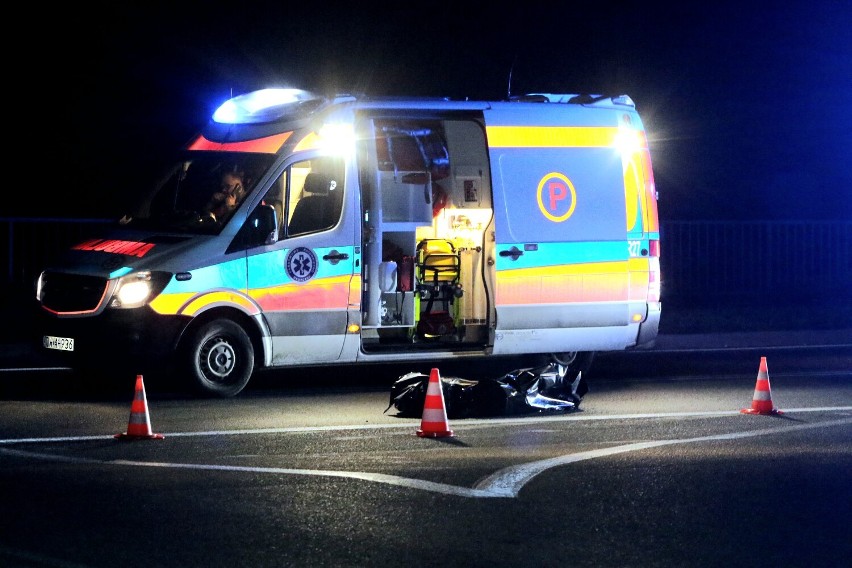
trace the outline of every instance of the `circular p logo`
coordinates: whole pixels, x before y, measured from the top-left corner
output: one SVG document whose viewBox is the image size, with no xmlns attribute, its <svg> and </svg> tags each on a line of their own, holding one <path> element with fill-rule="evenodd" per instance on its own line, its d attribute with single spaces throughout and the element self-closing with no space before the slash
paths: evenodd
<svg viewBox="0 0 852 568">
<path fill-rule="evenodd" d="M 544 176 L 539 182 L 537 190 L 537 200 L 539 208 L 545 217 L 554 222 L 561 222 L 569 218 L 575 209 L 576 201 L 576 191 L 570 180 L 564 175 L 556 172 L 552 172 Z"/>
</svg>

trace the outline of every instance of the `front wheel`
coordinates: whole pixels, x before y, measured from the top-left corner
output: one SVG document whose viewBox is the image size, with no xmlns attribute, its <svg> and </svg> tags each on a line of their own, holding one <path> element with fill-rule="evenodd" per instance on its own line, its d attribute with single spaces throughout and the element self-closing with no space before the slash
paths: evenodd
<svg viewBox="0 0 852 568">
<path fill-rule="evenodd" d="M 233 397 L 243 390 L 251 377 L 254 365 L 254 350 L 249 337 L 243 328 L 234 322 L 226 319 L 217 319 L 203 324 L 191 332 L 187 340 L 184 352 L 184 359 L 187 364 L 191 383 L 195 390 L 204 395 L 220 397 Z"/>
</svg>

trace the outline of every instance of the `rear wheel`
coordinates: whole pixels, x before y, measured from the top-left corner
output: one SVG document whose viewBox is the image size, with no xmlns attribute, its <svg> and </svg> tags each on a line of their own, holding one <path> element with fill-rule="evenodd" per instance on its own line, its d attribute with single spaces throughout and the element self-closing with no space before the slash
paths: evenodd
<svg viewBox="0 0 852 568">
<path fill-rule="evenodd" d="M 575 351 L 573 352 L 563 352 L 550 354 L 550 360 L 555 363 L 567 367 L 565 378 L 572 382 L 580 373 L 588 373 L 594 359 L 594 351 Z"/>
<path fill-rule="evenodd" d="M 551 362 L 567 367 L 564 376 L 564 382 L 570 384 L 571 399 L 577 407 L 582 399 L 588 391 L 588 386 L 586 379 L 583 375 L 588 373 L 594 358 L 594 352 L 590 351 L 586 352 L 566 352 L 549 354 Z"/>
<path fill-rule="evenodd" d="M 225 319 L 217 319 L 202 324 L 190 333 L 185 345 L 184 360 L 188 363 L 191 385 L 200 394 L 219 397 L 233 397 L 243 390 L 251 377 L 254 365 L 254 351 L 250 339 L 244 329 L 233 321 Z"/>
</svg>

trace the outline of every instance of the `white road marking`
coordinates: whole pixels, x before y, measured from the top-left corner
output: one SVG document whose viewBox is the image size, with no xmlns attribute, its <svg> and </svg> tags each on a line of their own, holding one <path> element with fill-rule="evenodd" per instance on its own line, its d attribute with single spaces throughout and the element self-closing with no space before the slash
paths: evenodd
<svg viewBox="0 0 852 568">
<path fill-rule="evenodd" d="M 515 497 L 531 479 L 550 468 L 580 461 L 622 453 L 669 445 L 722 440 L 731 440 L 759 436 L 852 423 L 852 418 L 807 424 L 800 424 L 757 430 L 684 439 L 663 440 L 635 443 L 566 455 L 501 469 L 477 483 L 474 488 L 502 496 Z"/>
<path fill-rule="evenodd" d="M 527 483 L 539 474 L 551 468 L 590 459 L 669 445 L 725 440 L 731 440 L 833 426 L 852 423 L 852 417 L 809 424 L 796 424 L 758 430 L 681 439 L 664 440 L 634 443 L 560 456 L 501 469 L 478 482 L 471 488 L 377 473 L 328 470 L 314 470 L 221 465 L 213 464 L 188 464 L 161 462 L 146 462 L 127 460 L 101 460 L 44 454 L 0 447 L 0 454 L 69 463 L 80 463 L 182 469 L 335 477 L 357 479 L 439 493 L 474 498 L 515 498 Z M 387 425 L 269 429 L 173 434 L 168 437 L 195 435 L 218 435 L 240 433 L 268 433 L 299 432 L 396 427 L 403 426 Z M 584 417 L 588 419 L 613 419 L 680 416 L 739 415 L 739 411 L 729 412 L 671 413 Z M 115 436 L 88 436 L 82 437 L 0 440 L 3 444 L 54 441 L 72 441 L 110 439 Z M 543 421 L 540 417 L 533 419 L 486 421 L 478 420 L 464 421 L 465 425 L 472 423 L 487 423 L 493 425 L 522 422 L 526 423 Z M 825 407 L 817 408 L 785 410 L 784 413 L 823 411 L 850 411 L 852 407 Z"/>
<path fill-rule="evenodd" d="M 453 426 L 463 429 L 468 426 L 497 426 L 523 424 L 538 424 L 546 422 L 620 420 L 630 419 L 717 416 L 741 416 L 740 410 L 726 411 L 706 411 L 596 415 L 588 415 L 578 414 L 545 416 L 539 415 L 520 418 L 464 419 L 460 422 L 453 421 Z M 402 423 L 339 425 L 307 427 L 266 428 L 254 429 L 224 430 L 166 433 L 167 438 L 266 434 L 300 433 L 359 430 L 417 428 L 413 419 Z M 88 441 L 114 439 L 114 434 L 102 435 L 0 439 L 0 445 Z M 781 409 L 784 414 L 815 412 L 833 412 L 852 411 L 852 406 L 840 406 L 836 407 L 816 407 Z"/>
</svg>

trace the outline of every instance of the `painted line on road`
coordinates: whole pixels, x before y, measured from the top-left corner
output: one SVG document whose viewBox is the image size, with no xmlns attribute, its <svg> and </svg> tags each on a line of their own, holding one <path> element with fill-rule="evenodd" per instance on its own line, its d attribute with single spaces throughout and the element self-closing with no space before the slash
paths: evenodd
<svg viewBox="0 0 852 568">
<path fill-rule="evenodd" d="M 579 414 L 544 416 L 533 416 L 521 418 L 463 419 L 459 422 L 453 422 L 456 429 L 468 426 L 496 426 L 526 424 L 536 424 L 544 422 L 593 421 L 693 417 L 740 415 L 739 409 L 732 411 L 705 411 L 600 415 L 585 415 Z M 411 428 L 415 423 L 415 418 L 403 423 L 339 425 L 308 427 L 293 427 L 203 431 L 168 433 L 166 437 L 196 437 L 265 434 L 285 434 L 361 430 Z M 103 435 L 0 439 L 0 445 L 92 441 L 114 439 L 114 434 Z M 784 414 L 815 412 L 833 412 L 852 411 L 852 406 L 838 406 L 834 407 L 814 407 L 783 409 Z"/>
<path fill-rule="evenodd" d="M 0 454 L 12 455 L 59 462 L 193 470 L 260 473 L 347 478 L 381 483 L 449 495 L 473 498 L 516 498 L 524 486 L 540 473 L 555 467 L 597 458 L 669 445 L 716 441 L 732 440 L 848 424 L 852 423 L 852 417 L 809 424 L 797 424 L 764 429 L 683 439 L 676 439 L 634 443 L 565 455 L 504 468 L 481 480 L 471 488 L 377 473 L 330 470 L 314 470 L 241 466 L 231 466 L 212 464 L 189 464 L 162 462 L 147 462 L 128 460 L 101 460 L 45 454 L 0 447 Z"/>
<path fill-rule="evenodd" d="M 129 460 L 102 460 L 37 453 L 0 447 L 0 454 L 4 454 L 50 461 L 79 464 L 104 465 L 115 465 L 158 468 L 238 472 L 349 478 L 388 484 L 452 495 L 468 497 L 493 497 L 497 496 L 486 491 L 390 475 L 366 472 L 355 472 L 332 470 L 318 470 L 219 465 L 215 464 L 192 464 L 161 462 L 148 462 Z"/>
<path fill-rule="evenodd" d="M 551 468 L 571 463 L 628 452 L 670 445 L 710 441 L 731 440 L 833 426 L 852 423 L 852 418 L 807 424 L 801 424 L 766 429 L 691 438 L 636 443 L 566 455 L 501 469 L 477 483 L 473 488 L 503 496 L 516 497 L 525 484 L 539 474 Z"/>
</svg>

